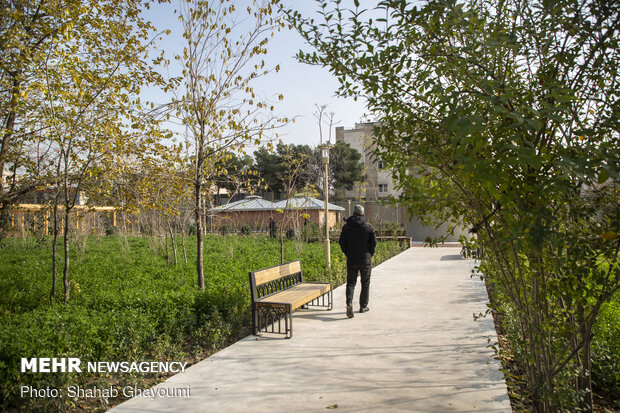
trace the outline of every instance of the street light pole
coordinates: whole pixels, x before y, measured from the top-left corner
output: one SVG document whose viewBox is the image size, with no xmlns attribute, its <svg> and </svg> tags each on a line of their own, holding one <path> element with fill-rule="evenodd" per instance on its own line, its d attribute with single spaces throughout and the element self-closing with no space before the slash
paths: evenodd
<svg viewBox="0 0 620 413">
<path fill-rule="evenodd" d="M 330 240 L 329 227 L 329 208 L 328 204 L 329 200 L 329 149 L 333 146 L 328 143 L 320 147 L 324 164 L 324 203 L 325 225 L 325 237 L 326 259 L 326 267 L 328 270 L 331 266 Z"/>
</svg>

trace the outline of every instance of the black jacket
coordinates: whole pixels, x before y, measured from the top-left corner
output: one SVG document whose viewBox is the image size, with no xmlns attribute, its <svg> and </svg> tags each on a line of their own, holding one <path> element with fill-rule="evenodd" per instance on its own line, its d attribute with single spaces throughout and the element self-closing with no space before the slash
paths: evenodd
<svg viewBox="0 0 620 413">
<path fill-rule="evenodd" d="M 374 229 L 371 224 L 367 222 L 362 216 L 357 215 L 353 215 L 346 220 L 346 224 L 343 226 L 339 241 L 341 249 L 347 258 L 347 265 L 371 265 L 371 258 L 374 254 L 377 242 Z"/>
</svg>

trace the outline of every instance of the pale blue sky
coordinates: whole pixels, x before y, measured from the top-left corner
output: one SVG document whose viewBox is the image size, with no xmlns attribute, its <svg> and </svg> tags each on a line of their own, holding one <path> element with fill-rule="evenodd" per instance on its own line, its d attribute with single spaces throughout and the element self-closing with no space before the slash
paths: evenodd
<svg viewBox="0 0 620 413">
<path fill-rule="evenodd" d="M 278 114 L 287 117 L 296 117 L 295 123 L 286 126 L 279 131 L 280 138 L 284 143 L 307 144 L 314 146 L 319 145 L 319 131 L 317 121 L 313 115 L 315 111 L 315 104 L 328 104 L 328 112 L 335 112 L 334 120 L 339 121 L 337 125 L 352 128 L 356 122 L 360 122 L 367 111 L 363 102 L 347 98 L 335 97 L 338 81 L 324 68 L 299 63 L 294 56 L 300 48 L 310 50 L 296 31 L 286 29 L 276 34 L 269 44 L 269 53 L 266 59 L 268 65 L 280 64 L 281 71 L 274 73 L 256 83 L 255 88 L 262 96 L 272 97 Z M 145 16 L 160 30 L 169 29 L 173 32 L 158 43 L 172 61 L 172 55 L 182 53 L 184 44 L 181 34 L 181 25 L 173 11 L 178 8 L 178 0 L 172 0 L 172 4 L 153 4 Z M 296 8 L 305 15 L 313 14 L 317 3 L 309 0 L 283 0 L 284 6 Z M 148 95 L 154 100 L 166 100 L 163 96 Z M 170 71 L 179 69 L 177 62 L 172 62 Z M 281 93 L 285 96 L 283 101 L 278 101 L 276 97 Z M 246 1 L 234 1 L 242 6 Z M 332 142 L 336 139 L 332 128 Z M 324 137 L 328 130 L 323 129 Z"/>
</svg>

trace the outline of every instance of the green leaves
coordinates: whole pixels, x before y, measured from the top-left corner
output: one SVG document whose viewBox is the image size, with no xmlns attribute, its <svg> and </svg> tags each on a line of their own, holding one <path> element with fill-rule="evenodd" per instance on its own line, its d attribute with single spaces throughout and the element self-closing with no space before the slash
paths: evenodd
<svg viewBox="0 0 620 413">
<path fill-rule="evenodd" d="M 572 369 L 584 362 L 575 357 L 582 349 L 565 337 L 580 337 L 578 308 L 588 313 L 579 317 L 594 322 L 598 306 L 619 285 L 617 276 L 583 278 L 598 256 L 617 264 L 618 239 L 603 239 L 600 234 L 618 234 L 618 135 L 616 103 L 618 72 L 613 62 L 620 58 L 617 45 L 606 40 L 614 36 L 617 15 L 589 0 L 582 4 L 574 1 L 430 2 L 414 10 L 401 1 L 385 0 L 375 12 L 390 16 L 389 24 L 358 20 L 354 10 L 338 9 L 331 14 L 349 16 L 350 26 L 337 26 L 329 20 L 319 28 L 299 15 L 288 16 L 316 51 L 309 63 L 327 66 L 340 79 L 340 95 L 364 96 L 381 127 L 375 138 L 378 154 L 396 170 L 397 184 L 403 191 L 399 201 L 424 219 L 434 216 L 464 221 L 467 226 L 480 228 L 477 238 L 493 252 L 483 264 L 488 279 L 494 283 L 520 328 L 518 341 L 529 345 L 520 349 L 530 365 L 557 365 L 556 369 L 541 369 L 530 377 L 529 387 L 544 394 L 539 378 L 567 390 Z M 557 401 L 542 396 L 538 402 L 548 407 Z M 559 403 L 566 408 L 572 401 L 563 400 Z M 588 389 L 572 389 L 581 394 Z"/>
</svg>

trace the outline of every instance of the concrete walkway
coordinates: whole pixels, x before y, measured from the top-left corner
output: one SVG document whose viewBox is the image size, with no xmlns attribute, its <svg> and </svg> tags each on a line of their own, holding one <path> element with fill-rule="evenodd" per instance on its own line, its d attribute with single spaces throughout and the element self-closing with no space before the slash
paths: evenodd
<svg viewBox="0 0 620 413">
<path fill-rule="evenodd" d="M 510 412 L 511 408 L 499 362 L 493 359 L 493 350 L 488 348 L 488 340 L 497 341 L 491 317 L 474 321 L 473 314 L 486 311 L 487 294 L 483 282 L 470 276 L 475 261 L 461 259 L 458 248 L 412 248 L 373 269 L 369 311 L 348 320 L 345 313 L 345 290 L 343 285 L 334 291 L 335 308 L 330 312 L 319 310 L 297 311 L 293 316 L 294 336 L 291 340 L 249 336 L 162 383 L 157 388 L 190 388 L 190 397 L 134 398 L 114 408 L 112 412 L 320 412 L 332 410 L 340 412 Z"/>
</svg>

